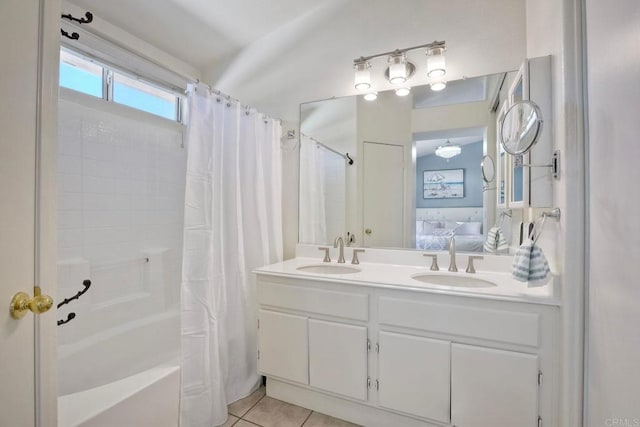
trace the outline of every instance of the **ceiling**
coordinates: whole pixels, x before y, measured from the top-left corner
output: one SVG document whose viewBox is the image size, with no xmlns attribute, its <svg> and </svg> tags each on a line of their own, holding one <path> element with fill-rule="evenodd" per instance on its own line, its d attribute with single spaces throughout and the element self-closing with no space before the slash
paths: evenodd
<svg viewBox="0 0 640 427">
<path fill-rule="evenodd" d="M 203 68 L 234 53 L 263 36 L 276 30 L 283 25 L 311 11 L 318 5 L 315 0 L 281 0 L 275 1 L 253 0 L 111 0 L 71 0 L 74 4 L 127 31 L 137 37 L 198 68 Z"/>
<path fill-rule="evenodd" d="M 449 81 L 517 69 L 525 55 L 526 37 L 525 0 L 399 0 L 270 0 L 70 0 L 71 2 L 199 70 L 203 80 L 224 92 L 271 115 L 289 121 L 297 121 L 300 102 L 355 94 L 352 65 L 354 58 L 441 40 L 447 41 L 447 77 Z M 372 80 L 378 90 L 392 89 L 382 75 L 385 67 L 384 58 L 380 58 L 381 62 L 374 64 Z M 425 73 L 419 68 L 411 83 L 415 85 L 428 83 Z M 424 52 L 413 53 L 418 68 L 425 61 Z"/>
</svg>

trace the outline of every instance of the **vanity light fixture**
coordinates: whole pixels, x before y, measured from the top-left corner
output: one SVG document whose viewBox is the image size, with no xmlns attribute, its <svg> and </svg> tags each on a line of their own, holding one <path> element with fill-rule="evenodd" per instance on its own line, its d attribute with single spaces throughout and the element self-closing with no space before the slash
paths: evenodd
<svg viewBox="0 0 640 427">
<path fill-rule="evenodd" d="M 445 144 L 440 146 L 436 148 L 435 152 L 436 156 L 444 158 L 449 159 L 458 155 L 461 153 L 461 148 L 459 144 L 452 145 L 448 139 Z"/>
<path fill-rule="evenodd" d="M 370 70 L 371 66 L 369 62 L 365 60 L 361 61 L 357 61 L 354 63 L 355 75 L 355 88 L 359 90 L 365 90 L 371 88 L 371 79 Z"/>
<path fill-rule="evenodd" d="M 446 74 L 445 59 L 444 53 L 447 47 L 444 46 L 437 46 L 428 48 L 426 53 L 427 59 L 427 73 L 428 77 L 433 78 L 438 78 L 442 77 Z"/>
<path fill-rule="evenodd" d="M 364 95 L 364 99 L 368 101 L 374 101 L 376 100 L 378 96 L 377 92 L 370 92 Z"/>
<path fill-rule="evenodd" d="M 415 66 L 407 61 L 406 53 L 398 51 L 390 55 L 388 59 L 389 67 L 386 72 L 385 75 L 391 84 L 397 85 L 405 83 L 408 78 L 415 72 Z"/>
<path fill-rule="evenodd" d="M 371 60 L 382 57 L 387 57 L 388 66 L 385 70 L 385 76 L 390 83 L 394 85 L 403 85 L 395 91 L 398 96 L 407 96 L 410 92 L 410 87 L 406 85 L 407 81 L 416 73 L 416 65 L 407 60 L 407 52 L 419 49 L 426 49 L 425 53 L 427 58 L 426 71 L 428 77 L 440 79 L 446 74 L 445 61 L 444 54 L 446 50 L 446 46 L 445 41 L 434 41 L 434 42 L 417 46 L 411 47 L 359 58 L 354 60 L 355 80 L 355 88 L 358 90 L 367 91 L 372 88 L 371 79 Z M 446 87 L 446 83 L 443 79 L 431 83 L 432 90 L 441 90 Z M 365 96 L 367 100 L 373 100 L 372 92 L 368 92 Z"/>
<path fill-rule="evenodd" d="M 410 91 L 410 88 L 408 87 L 400 87 L 395 90 L 396 95 L 401 97 L 409 95 Z"/>
</svg>

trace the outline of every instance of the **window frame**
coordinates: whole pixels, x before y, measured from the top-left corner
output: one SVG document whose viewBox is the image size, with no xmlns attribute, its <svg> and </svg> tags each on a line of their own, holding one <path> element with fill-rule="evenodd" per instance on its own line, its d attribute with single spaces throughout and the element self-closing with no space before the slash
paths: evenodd
<svg viewBox="0 0 640 427">
<path fill-rule="evenodd" d="M 184 124 L 184 106 L 185 98 L 184 93 L 154 80 L 118 66 L 115 66 L 99 60 L 83 52 L 62 45 L 60 49 L 61 55 L 60 63 L 62 63 L 62 53 L 73 56 L 80 61 L 88 62 L 96 65 L 102 68 L 102 96 L 98 97 L 91 93 L 80 91 L 70 87 L 62 86 L 66 89 L 87 95 L 99 99 L 143 112 L 168 121 Z M 141 88 L 131 87 L 145 93 L 144 86 L 151 88 L 150 92 L 154 91 L 161 91 L 175 98 L 175 104 L 174 113 L 171 118 L 125 103 L 115 101 L 113 92 L 115 84 L 114 77 L 115 73 L 127 79 L 140 84 Z M 149 95 L 162 99 L 161 97 L 149 93 Z"/>
</svg>

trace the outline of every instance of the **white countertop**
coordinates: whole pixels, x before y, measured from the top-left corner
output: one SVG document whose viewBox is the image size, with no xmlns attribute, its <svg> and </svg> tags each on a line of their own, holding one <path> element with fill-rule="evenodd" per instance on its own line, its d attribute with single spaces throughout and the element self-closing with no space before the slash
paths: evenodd
<svg viewBox="0 0 640 427">
<path fill-rule="evenodd" d="M 556 278 L 552 277 L 546 285 L 538 287 L 530 287 L 526 284 L 513 279 L 510 273 L 481 271 L 474 274 L 466 273 L 462 270 L 456 273 L 447 272 L 446 268 L 436 272 L 431 272 L 428 266 L 421 266 L 363 262 L 358 265 L 351 265 L 348 261 L 344 264 L 338 264 L 334 261 L 330 263 L 324 263 L 317 258 L 298 257 L 290 260 L 265 266 L 254 270 L 255 274 L 262 275 L 293 278 L 307 278 L 315 281 L 334 282 L 362 286 L 368 286 L 391 289 L 399 289 L 439 294 L 468 297 L 549 305 L 560 305 L 560 300 L 554 293 L 554 283 Z M 493 282 L 497 286 L 472 288 L 429 284 L 419 281 L 411 277 L 418 274 L 433 274 L 445 276 L 468 277 Z M 300 266 L 323 265 L 358 267 L 361 271 L 348 274 L 323 274 L 297 270 Z"/>
</svg>

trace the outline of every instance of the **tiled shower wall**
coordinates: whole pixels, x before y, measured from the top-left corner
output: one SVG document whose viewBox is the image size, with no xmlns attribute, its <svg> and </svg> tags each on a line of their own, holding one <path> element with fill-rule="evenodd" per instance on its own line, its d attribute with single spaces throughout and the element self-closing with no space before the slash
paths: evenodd
<svg viewBox="0 0 640 427">
<path fill-rule="evenodd" d="M 117 308 L 126 302 L 154 300 L 149 314 L 178 306 L 181 270 L 186 153 L 182 145 L 182 125 L 85 95 L 62 90 L 59 108 L 58 233 L 59 298 L 72 295 L 82 288 L 82 278 L 90 278 L 93 282 L 91 290 L 71 307 L 78 313 L 78 318 L 60 330 L 61 344 L 97 333 L 102 329 L 145 315 L 144 304 L 139 304 L 135 314 Z M 106 321 L 91 315 L 92 311 L 100 311 L 102 316 L 112 314 L 113 319 Z M 110 311 L 105 308 L 114 305 Z"/>
</svg>

